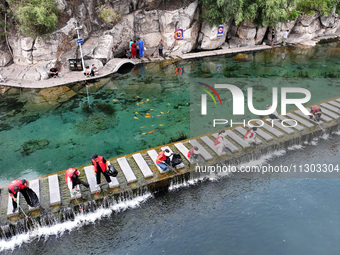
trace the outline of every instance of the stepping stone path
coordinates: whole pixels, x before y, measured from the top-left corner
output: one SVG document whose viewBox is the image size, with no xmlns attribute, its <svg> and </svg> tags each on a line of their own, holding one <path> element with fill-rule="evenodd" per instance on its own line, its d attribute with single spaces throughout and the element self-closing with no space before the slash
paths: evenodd
<svg viewBox="0 0 340 255">
<path fill-rule="evenodd" d="M 278 139 L 296 134 L 296 132 L 303 131 L 309 128 L 317 127 L 318 124 L 305 115 L 299 109 L 292 113 L 288 113 L 287 116 L 278 115 L 280 121 L 275 120 L 272 128 L 272 122 L 264 120 L 264 124 L 260 121 L 257 121 L 257 125 L 264 125 L 256 129 L 257 143 L 269 142 L 273 140 L 274 136 Z M 140 153 L 136 153 L 131 156 L 117 158 L 114 162 L 115 165 L 119 165 L 118 171 L 118 175 L 126 179 L 127 185 L 139 181 L 136 174 L 139 169 L 144 176 L 138 178 L 151 178 L 155 177 L 154 173 L 151 169 L 147 159 Z M 185 167 L 184 161 L 191 162 L 187 155 L 189 150 L 194 146 L 198 147 L 200 156 L 206 161 L 210 161 L 217 156 L 223 156 L 227 154 L 226 151 L 218 152 L 213 140 L 208 136 L 203 136 L 198 139 L 192 139 L 189 141 L 175 143 L 171 147 L 178 150 L 184 162 L 176 167 L 177 169 Z M 227 149 L 232 153 L 237 153 L 252 146 L 244 138 L 247 128 L 238 126 L 234 128 L 225 130 L 226 134 L 225 139 Z M 61 195 L 60 180 L 65 185 L 64 175 L 52 174 L 48 178 L 49 205 L 53 206 L 62 204 Z M 323 121 L 329 122 L 340 119 L 340 98 L 338 98 L 321 104 Z M 84 167 L 86 180 L 89 184 L 89 189 L 82 187 L 83 192 L 97 193 L 101 191 L 101 187 L 96 187 L 96 180 L 92 165 Z M 35 191 L 39 199 L 47 199 L 40 197 L 40 189 L 41 179 L 34 179 L 30 181 L 30 188 Z M 156 160 L 158 153 L 155 149 L 151 149 L 146 152 L 162 175 L 164 172 L 156 165 Z M 19 209 L 14 213 L 12 213 L 12 198 L 8 195 L 4 197 L 8 197 L 7 204 L 7 216 L 11 217 L 19 214 Z M 111 181 L 108 188 L 115 188 L 121 185 L 116 177 L 110 177 Z M 80 192 L 74 195 L 70 194 L 71 200 L 81 198 L 82 194 Z M 289 118 L 295 120 L 299 123 L 295 127 L 291 126 L 296 123 L 287 119 Z M 160 149 L 169 149 L 172 153 L 173 151 L 169 146 L 165 146 Z M 17 200 L 20 205 L 21 196 L 19 192 Z M 39 209 L 40 205 L 36 208 L 27 208 L 31 211 Z M 216 139 L 219 134 L 216 133 L 211 136 Z M 137 164 L 132 166 L 129 164 L 133 161 Z M 282 126 L 281 121 L 285 123 L 288 127 Z M 24 209 L 28 207 L 24 203 Z"/>
</svg>

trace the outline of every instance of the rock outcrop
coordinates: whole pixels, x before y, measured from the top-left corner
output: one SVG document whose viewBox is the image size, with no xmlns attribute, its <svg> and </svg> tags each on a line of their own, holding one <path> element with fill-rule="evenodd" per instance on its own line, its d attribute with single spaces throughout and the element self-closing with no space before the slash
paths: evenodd
<svg viewBox="0 0 340 255">
<path fill-rule="evenodd" d="M 261 27 L 250 21 L 243 21 L 237 26 L 230 21 L 225 23 L 223 36 L 217 37 L 218 26 L 211 26 L 205 21 L 200 20 L 198 0 L 194 0 L 187 6 L 174 10 L 148 9 L 153 0 L 105 1 L 104 5 L 120 14 L 121 18 L 113 22 L 104 22 L 98 15 L 98 1 L 92 0 L 83 0 L 79 5 L 63 0 L 57 0 L 58 7 L 65 15 L 68 20 L 62 27 L 53 33 L 43 37 L 34 38 L 28 37 L 18 37 L 16 33 L 9 33 L 9 43 L 13 51 L 14 58 L 9 54 L 7 46 L 0 49 L 0 67 L 4 67 L 13 61 L 14 65 L 21 66 L 10 69 L 20 70 L 17 74 L 17 79 L 40 80 L 48 78 L 48 70 L 52 67 L 56 66 L 65 72 L 69 71 L 69 59 L 80 58 L 81 54 L 77 42 L 77 34 L 76 27 L 82 26 L 79 32 L 84 42 L 82 46 L 83 57 L 88 65 L 93 63 L 100 68 L 114 58 L 123 56 L 131 39 L 135 40 L 140 37 L 144 42 L 147 55 L 157 49 L 158 42 L 161 38 L 165 47 L 165 54 L 175 56 L 190 52 L 195 49 L 204 50 L 211 50 L 223 47 L 239 47 L 265 43 L 271 41 L 271 27 Z M 311 16 L 303 15 L 292 21 L 277 24 L 275 28 L 275 35 L 274 44 L 282 43 L 284 31 L 289 31 L 288 43 L 295 44 L 315 45 L 317 41 L 325 36 L 340 36 L 340 18 L 335 11 L 327 17 L 321 16 L 317 13 Z M 173 33 L 178 29 L 183 29 L 183 40 L 176 40 Z"/>
</svg>

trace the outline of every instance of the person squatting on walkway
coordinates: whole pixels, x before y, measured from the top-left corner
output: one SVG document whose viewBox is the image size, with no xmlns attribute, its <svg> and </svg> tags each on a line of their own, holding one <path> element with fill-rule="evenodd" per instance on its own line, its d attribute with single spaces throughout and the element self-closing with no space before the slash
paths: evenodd
<svg viewBox="0 0 340 255">
<path fill-rule="evenodd" d="M 29 206 L 34 207 L 28 194 L 27 191 L 29 187 L 29 182 L 25 179 L 15 179 L 9 184 L 8 189 L 9 194 L 12 199 L 13 211 L 12 210 L 13 214 L 16 210 L 17 208 L 17 200 L 18 192 L 22 192 L 21 193 L 24 197 L 26 201 Z"/>
<path fill-rule="evenodd" d="M 161 171 L 166 171 L 168 166 L 170 165 L 170 156 L 172 155 L 169 149 L 165 149 L 164 151 L 162 150 L 158 155 L 156 161 L 157 165 L 163 170 Z"/>
<path fill-rule="evenodd" d="M 73 168 L 69 168 L 65 173 L 65 180 L 71 193 L 74 194 L 77 192 L 81 191 L 80 190 L 79 184 L 83 184 L 84 186 L 88 188 L 89 186 L 89 184 L 88 183 L 81 180 L 79 178 L 80 173 L 79 170 Z"/>
<path fill-rule="evenodd" d="M 187 156 L 190 160 L 190 164 L 194 164 L 194 163 L 198 164 L 197 158 L 198 158 L 199 151 L 198 147 L 195 146 L 189 150 Z"/>
<path fill-rule="evenodd" d="M 250 127 L 244 136 L 244 139 L 250 143 L 251 145 L 252 143 L 256 144 L 256 133 L 257 127 L 252 127 L 251 129 Z"/>
<path fill-rule="evenodd" d="M 219 131 L 217 138 L 215 140 L 214 144 L 216 147 L 218 152 L 221 153 L 223 152 L 223 148 L 227 146 L 226 145 L 225 136 L 227 135 L 223 129 L 220 133 Z"/>
<path fill-rule="evenodd" d="M 322 112 L 321 107 L 319 105 L 315 105 L 311 107 L 310 113 L 313 114 L 309 116 L 311 120 L 312 118 L 315 121 L 319 122 L 321 120 Z"/>
<path fill-rule="evenodd" d="M 91 158 L 92 160 L 93 167 L 96 178 L 97 186 L 98 187 L 101 182 L 101 174 L 102 172 L 107 182 L 110 183 L 111 181 L 110 177 L 108 174 L 108 165 L 106 159 L 102 156 L 98 156 L 97 154 L 93 154 Z"/>
</svg>

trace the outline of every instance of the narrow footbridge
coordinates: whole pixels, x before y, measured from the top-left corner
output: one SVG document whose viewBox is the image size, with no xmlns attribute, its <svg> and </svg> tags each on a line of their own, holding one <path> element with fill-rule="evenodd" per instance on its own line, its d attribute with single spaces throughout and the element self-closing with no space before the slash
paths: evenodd
<svg viewBox="0 0 340 255">
<path fill-rule="evenodd" d="M 260 145 L 255 149 L 243 137 L 246 132 L 246 127 L 239 126 L 226 129 L 227 137 L 226 149 L 222 152 L 218 151 L 214 145 L 214 141 L 218 133 L 212 133 L 182 141 L 134 153 L 116 158 L 112 158 L 108 160 L 119 172 L 116 178 L 111 177 L 111 181 L 108 185 L 104 179 L 104 184 L 98 187 L 96 185 L 95 176 L 91 165 L 78 167 L 81 172 L 81 178 L 89 183 L 89 188 L 81 187 L 81 192 L 75 196 L 70 193 L 64 180 L 64 171 L 30 180 L 30 187 L 37 193 L 41 202 L 39 207 L 35 208 L 28 207 L 22 196 L 18 196 L 18 202 L 23 210 L 33 217 L 37 217 L 42 213 L 57 213 L 62 208 L 75 206 L 92 200 L 103 201 L 104 196 L 115 196 L 130 191 L 137 196 L 142 186 L 151 191 L 167 187 L 171 184 L 171 180 L 180 176 L 187 178 L 196 171 L 191 166 L 187 157 L 188 150 L 195 146 L 199 148 L 200 154 L 198 160 L 200 164 L 212 164 L 221 162 L 232 165 L 242 163 L 242 160 L 252 159 L 257 155 L 270 152 L 275 149 L 289 146 L 311 140 L 325 131 L 330 132 L 339 129 L 340 109 L 340 97 L 320 103 L 322 114 L 322 125 L 313 121 L 299 110 L 290 111 L 286 116 L 279 116 L 280 120 L 295 119 L 299 123 L 294 127 L 284 127 L 275 122 L 274 128 L 268 121 L 258 129 L 256 143 Z M 183 159 L 183 163 L 177 167 L 178 174 L 173 172 L 163 173 L 156 164 L 156 158 L 159 152 L 166 148 L 173 152 L 180 153 Z M 23 217 L 19 211 L 12 213 L 12 203 L 7 191 L 7 185 L 2 185 L 0 201 L 0 225 L 10 224 Z"/>
</svg>

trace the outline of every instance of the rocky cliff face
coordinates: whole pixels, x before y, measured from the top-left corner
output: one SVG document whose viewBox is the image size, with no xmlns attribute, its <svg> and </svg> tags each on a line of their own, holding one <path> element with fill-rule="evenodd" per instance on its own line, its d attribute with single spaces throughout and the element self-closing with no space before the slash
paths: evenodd
<svg viewBox="0 0 340 255">
<path fill-rule="evenodd" d="M 222 47 L 236 47 L 259 44 L 271 40 L 270 27 L 259 27 L 251 21 L 244 21 L 238 26 L 230 22 L 224 23 L 224 33 L 222 37 L 217 37 L 217 26 L 210 27 L 208 23 L 199 19 L 199 11 L 198 0 L 192 2 L 187 6 L 174 10 L 150 10 L 148 7 L 152 0 L 124 0 L 105 1 L 105 5 L 115 8 L 116 12 L 123 16 L 119 22 L 108 24 L 99 18 L 96 11 L 99 2 L 95 0 L 72 1 L 72 4 L 64 0 L 58 0 L 58 6 L 68 19 L 64 26 L 55 32 L 42 38 L 19 37 L 15 34 L 9 34 L 9 42 L 13 51 L 14 58 L 9 54 L 7 48 L 0 49 L 0 66 L 5 66 L 13 60 L 14 64 L 30 67 L 30 72 L 20 75 L 25 79 L 34 80 L 47 79 L 47 73 L 50 68 L 57 65 L 65 71 L 68 71 L 68 59 L 80 58 L 75 27 L 81 25 L 83 29 L 79 31 L 84 41 L 82 46 L 84 58 L 89 63 L 93 61 L 101 66 L 106 64 L 112 58 L 122 56 L 128 47 L 128 42 L 132 39 L 142 38 L 147 49 L 151 52 L 157 47 L 159 39 L 163 39 L 166 54 L 174 56 L 189 52 L 195 49 L 210 50 Z M 274 43 L 281 43 L 284 30 L 289 30 L 289 38 L 288 43 L 314 45 L 317 38 L 327 35 L 340 35 L 340 18 L 334 11 L 328 18 L 317 14 L 310 16 L 305 15 L 294 21 L 290 21 L 277 25 Z M 174 33 L 176 29 L 184 29 L 183 40 L 175 40 Z"/>
</svg>

